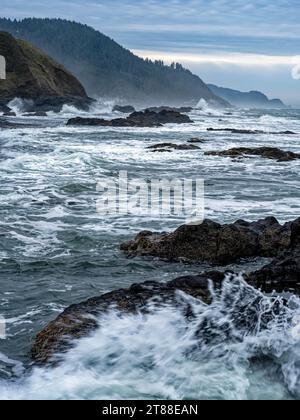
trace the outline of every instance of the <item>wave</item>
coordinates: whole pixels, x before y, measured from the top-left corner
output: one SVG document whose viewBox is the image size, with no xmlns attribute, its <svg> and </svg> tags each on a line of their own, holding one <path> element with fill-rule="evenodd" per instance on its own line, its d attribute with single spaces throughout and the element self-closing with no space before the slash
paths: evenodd
<svg viewBox="0 0 300 420">
<path fill-rule="evenodd" d="M 188 319 L 180 310 L 170 306 L 164 306 L 159 309 L 149 306 L 149 314 L 124 315 L 113 309 L 100 320 L 101 328 L 88 337 L 80 340 L 63 358 L 63 363 L 53 368 L 36 368 L 23 380 L 17 379 L 14 384 L 5 381 L 0 384 L 0 398 L 41 399 L 209 399 L 231 400 L 252 399 L 300 399 L 300 355 L 299 351 L 300 337 L 300 299 L 294 296 L 286 297 L 265 296 L 245 283 L 239 276 L 232 280 L 226 279 L 220 292 L 212 289 L 213 301 L 209 306 L 182 293 L 179 297 L 192 307 L 193 316 Z"/>
</svg>

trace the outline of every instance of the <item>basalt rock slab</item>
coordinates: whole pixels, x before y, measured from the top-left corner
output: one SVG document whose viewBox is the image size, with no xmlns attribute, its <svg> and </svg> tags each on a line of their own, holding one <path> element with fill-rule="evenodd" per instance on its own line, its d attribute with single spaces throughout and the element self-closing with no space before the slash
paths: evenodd
<svg viewBox="0 0 300 420">
<path fill-rule="evenodd" d="M 197 146 L 193 144 L 183 144 L 165 143 L 158 143 L 160 144 L 155 144 L 146 148 L 150 150 L 150 151 L 155 152 L 169 152 L 173 150 L 184 151 L 193 150 L 197 150 L 201 149 Z"/>
<path fill-rule="evenodd" d="M 240 220 L 232 224 L 223 225 L 206 219 L 202 224 L 196 225 L 184 225 L 172 233 L 155 233 L 147 231 L 141 232 L 134 240 L 121 245 L 121 249 L 130 257 L 142 256 L 153 257 L 168 261 L 175 261 L 184 260 L 196 262 L 207 262 L 212 264 L 227 265 L 235 262 L 243 258 L 256 257 L 275 257 L 290 247 L 291 237 L 291 222 L 281 226 L 275 218 L 271 217 L 252 223 Z"/>
<path fill-rule="evenodd" d="M 285 162 L 300 159 L 300 154 L 288 151 L 284 151 L 278 148 L 266 147 L 252 148 L 242 147 L 240 148 L 233 148 L 226 151 L 210 151 L 205 153 L 205 155 L 210 156 L 216 156 L 236 158 L 239 157 L 253 157 L 257 156 L 268 159 L 275 160 L 279 162 Z"/>
<path fill-rule="evenodd" d="M 143 112 L 135 112 L 126 118 L 121 118 L 117 119 L 109 120 L 94 118 L 83 118 L 79 117 L 70 119 L 67 123 L 68 126 L 91 126 L 114 127 L 161 127 L 162 125 L 171 123 L 174 124 L 181 124 L 192 123 L 191 119 L 186 115 L 182 114 L 178 112 L 164 110 L 160 112 L 152 112 L 147 110 Z"/>
<path fill-rule="evenodd" d="M 177 292 L 181 291 L 206 303 L 211 303 L 210 282 L 212 281 L 216 287 L 220 287 L 224 278 L 224 273 L 212 272 L 203 275 L 180 278 L 165 284 L 157 282 L 148 282 L 141 284 L 136 284 L 127 289 L 123 289 L 97 297 L 92 298 L 84 302 L 69 307 L 43 330 L 37 335 L 35 343 L 32 349 L 32 357 L 38 363 L 46 363 L 53 362 L 54 355 L 68 350 L 72 344 L 72 340 L 81 338 L 87 335 L 98 327 L 100 316 L 112 308 L 130 314 L 135 314 L 139 311 L 147 311 L 147 305 L 151 302 L 152 305 L 173 304 L 182 308 L 188 316 L 189 311 L 189 307 L 188 303 L 183 301 Z"/>
</svg>

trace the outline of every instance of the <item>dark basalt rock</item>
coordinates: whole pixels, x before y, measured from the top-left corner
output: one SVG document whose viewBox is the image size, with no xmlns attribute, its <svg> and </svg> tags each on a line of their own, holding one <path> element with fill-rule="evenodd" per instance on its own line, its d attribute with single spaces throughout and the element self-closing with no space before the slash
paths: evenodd
<svg viewBox="0 0 300 420">
<path fill-rule="evenodd" d="M 223 273 L 214 272 L 197 276 L 180 278 L 165 284 L 157 282 L 148 282 L 141 284 L 136 284 L 127 289 L 123 289 L 97 297 L 89 299 L 85 302 L 70 306 L 41 332 L 37 335 L 35 343 L 32 349 L 32 356 L 35 361 L 39 363 L 45 363 L 53 361 L 53 356 L 60 351 L 60 353 L 70 348 L 72 339 L 77 339 L 87 335 L 99 325 L 97 319 L 102 314 L 106 312 L 111 308 L 115 308 L 123 312 L 134 314 L 140 311 L 147 311 L 147 304 L 150 302 L 158 306 L 165 303 L 175 304 L 183 307 L 188 315 L 189 305 L 181 300 L 177 292 L 182 291 L 207 303 L 211 303 L 211 296 L 209 288 L 209 280 L 213 281 L 216 287 L 220 287 L 224 277 Z"/>
<path fill-rule="evenodd" d="M 170 261 L 186 260 L 197 262 L 206 262 L 214 264 L 227 265 L 235 262 L 242 258 L 253 257 L 274 257 L 278 255 L 283 251 L 289 248 L 291 239 L 291 224 L 280 225 L 275 218 L 271 217 L 251 223 L 241 220 L 232 224 L 222 225 L 206 219 L 201 225 L 185 225 L 171 233 L 155 233 L 147 231 L 141 233 L 132 241 L 121 245 L 121 249 L 130 257 L 141 256 L 146 256 L 157 257 L 163 260 Z"/>
<path fill-rule="evenodd" d="M 207 131 L 214 132 L 228 132 L 234 134 L 247 134 L 252 135 L 267 134 L 290 135 L 296 135 L 296 133 L 291 131 L 272 132 L 268 132 L 260 130 L 237 129 L 229 128 L 222 128 L 218 129 L 212 128 L 208 128 Z"/>
<path fill-rule="evenodd" d="M 93 118 L 83 118 L 79 117 L 70 119 L 66 125 L 81 126 L 91 126 L 114 127 L 159 127 L 165 124 L 171 123 L 178 124 L 193 123 L 188 116 L 172 111 L 162 111 L 158 113 L 147 110 L 143 112 L 135 112 L 133 113 L 125 119 L 118 119 L 108 120 Z"/>
<path fill-rule="evenodd" d="M 132 113 L 136 111 L 134 107 L 130 105 L 123 106 L 119 105 L 117 105 L 113 107 L 113 112 L 118 112 L 128 114 Z"/>
<path fill-rule="evenodd" d="M 276 160 L 279 162 L 283 162 L 295 160 L 300 158 L 300 154 L 288 151 L 284 151 L 278 148 L 266 147 L 252 148 L 243 147 L 239 148 L 233 148 L 226 151 L 213 151 L 205 152 L 205 156 L 216 156 L 238 158 L 236 157 L 258 156 L 269 159 Z"/>
<path fill-rule="evenodd" d="M 154 152 L 170 152 L 173 150 L 185 151 L 186 150 L 197 150 L 201 149 L 199 147 L 192 144 L 184 144 L 164 143 L 160 143 L 148 147 L 146 148 Z"/>
<path fill-rule="evenodd" d="M 270 293 L 274 290 L 280 292 L 287 291 L 300 294 L 300 218 L 291 224 L 291 244 L 288 250 L 282 253 L 269 264 L 257 271 L 249 275 L 248 281 L 257 288 L 261 288 L 265 291 Z"/>
<path fill-rule="evenodd" d="M 158 113 L 162 111 L 170 111 L 182 113 L 189 113 L 193 111 L 193 108 L 191 107 L 173 107 L 165 106 L 161 106 L 159 107 L 151 107 L 146 109 L 146 111 L 154 112 Z"/>
</svg>

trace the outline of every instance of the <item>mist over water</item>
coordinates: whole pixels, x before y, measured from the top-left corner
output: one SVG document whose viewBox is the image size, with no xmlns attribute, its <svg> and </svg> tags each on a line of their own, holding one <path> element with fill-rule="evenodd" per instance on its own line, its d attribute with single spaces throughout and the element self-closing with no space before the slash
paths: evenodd
<svg viewBox="0 0 300 420">
<path fill-rule="evenodd" d="M 284 222 L 300 216 L 300 161 L 283 163 L 259 158 L 235 160 L 204 155 L 204 151 L 223 150 L 238 146 L 272 146 L 299 153 L 299 134 L 294 136 L 269 134 L 245 135 L 206 131 L 208 127 L 218 128 L 227 127 L 278 132 L 290 130 L 300 134 L 300 112 L 295 110 L 277 111 L 234 111 L 230 114 L 205 107 L 192 112 L 193 125 L 168 125 L 162 128 L 119 128 L 65 127 L 65 121 L 75 115 L 86 115 L 66 106 L 60 114 L 49 113 L 47 118 L 24 118 L 20 106 L 16 100 L 13 107 L 18 114 L 17 121 L 38 124 L 37 128 L 2 130 L 0 134 L 0 312 L 7 320 L 7 340 L 0 340 L 0 398 L 172 398 L 219 399 L 300 398 L 299 377 L 299 337 L 294 333 L 299 315 L 299 298 L 291 297 L 290 304 L 278 315 L 278 303 L 245 286 L 238 278 L 233 285 L 225 284 L 222 295 L 216 296 L 212 307 L 194 302 L 195 321 L 189 322 L 175 308 L 165 307 L 148 315 L 127 316 L 111 311 L 102 322 L 103 327 L 76 345 L 66 356 L 62 365 L 52 370 L 31 368 L 30 350 L 36 333 L 70 304 L 113 290 L 151 279 L 165 281 L 187 274 L 195 274 L 210 267 L 203 265 L 166 264 L 162 262 L 141 259 L 127 260 L 119 250 L 119 245 L 144 229 L 163 231 L 176 228 L 185 221 L 174 217 L 157 218 L 109 215 L 104 217 L 96 211 L 97 194 L 96 187 L 99 178 L 110 177 L 117 179 L 120 170 L 126 170 L 130 178 L 204 178 L 206 186 L 206 216 L 220 222 L 232 222 L 241 218 L 253 220 L 272 215 Z M 234 324 L 241 315 L 237 306 L 242 295 L 244 299 L 262 299 L 262 303 L 256 310 L 251 331 Z M 159 142 L 184 143 L 193 137 L 205 138 L 199 150 L 153 153 L 145 148 Z M 96 117 L 112 118 L 112 104 L 98 104 L 91 113 Z M 276 310 L 267 327 L 260 329 L 259 320 L 270 306 L 275 304 Z M 253 260 L 235 267 L 238 271 L 260 267 L 265 261 Z M 207 339 L 207 330 L 199 328 L 209 318 L 211 337 Z"/>
</svg>

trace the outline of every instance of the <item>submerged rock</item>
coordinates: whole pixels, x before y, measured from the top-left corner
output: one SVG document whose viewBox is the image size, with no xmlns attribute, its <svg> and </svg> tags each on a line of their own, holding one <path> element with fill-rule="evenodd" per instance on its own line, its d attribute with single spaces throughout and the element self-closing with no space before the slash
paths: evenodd
<svg viewBox="0 0 300 420">
<path fill-rule="evenodd" d="M 188 150 L 197 150 L 201 149 L 199 147 L 192 144 L 183 144 L 165 143 L 161 143 L 146 147 L 153 152 L 170 152 L 173 150 L 177 150 L 181 151 Z"/>
<path fill-rule="evenodd" d="M 139 233 L 134 240 L 121 245 L 121 250 L 125 251 L 129 257 L 142 256 L 146 256 L 157 257 L 164 260 L 171 261 L 186 260 L 216 264 L 227 265 L 235 262 L 242 258 L 253 257 L 275 257 L 281 252 L 289 248 L 291 239 L 291 222 L 281 226 L 275 218 L 271 217 L 251 223 L 241 220 L 232 224 L 224 225 L 219 224 L 210 220 L 205 220 L 201 225 L 186 225 L 182 226 L 174 232 L 170 233 L 155 233 L 147 231 Z"/>
<path fill-rule="evenodd" d="M 208 128 L 207 131 L 214 132 L 228 132 L 234 134 L 247 134 L 251 135 L 254 134 L 260 135 L 258 134 L 265 134 L 292 135 L 296 135 L 296 133 L 291 131 L 272 132 L 268 132 L 260 130 L 241 129 L 227 128 L 217 128 L 219 129 L 212 128 Z"/>
<path fill-rule="evenodd" d="M 253 148 L 241 147 L 239 148 L 233 148 L 226 151 L 213 151 L 205 152 L 205 155 L 210 156 L 232 157 L 232 158 L 252 156 L 259 156 L 263 158 L 271 159 L 276 160 L 279 162 L 283 162 L 295 160 L 300 158 L 300 154 L 288 151 L 284 151 L 280 149 L 271 147 L 265 147 Z"/>
<path fill-rule="evenodd" d="M 79 117 L 70 119 L 66 125 L 81 126 L 92 126 L 115 127 L 159 127 L 165 124 L 171 123 L 175 124 L 179 124 L 192 123 L 191 119 L 186 115 L 180 114 L 179 112 L 169 111 L 164 110 L 160 112 L 152 112 L 147 110 L 143 112 L 135 112 L 133 113 L 125 119 L 119 118 L 120 119 L 107 120 L 95 118 L 83 118 Z"/>
<path fill-rule="evenodd" d="M 188 140 L 188 143 L 195 144 L 200 143 L 204 143 L 205 141 L 205 139 L 199 138 L 190 138 L 192 139 Z"/>
<path fill-rule="evenodd" d="M 134 107 L 130 105 L 120 106 L 122 105 L 117 105 L 113 107 L 113 112 L 118 112 L 128 114 L 132 113 L 136 111 Z"/>
</svg>

